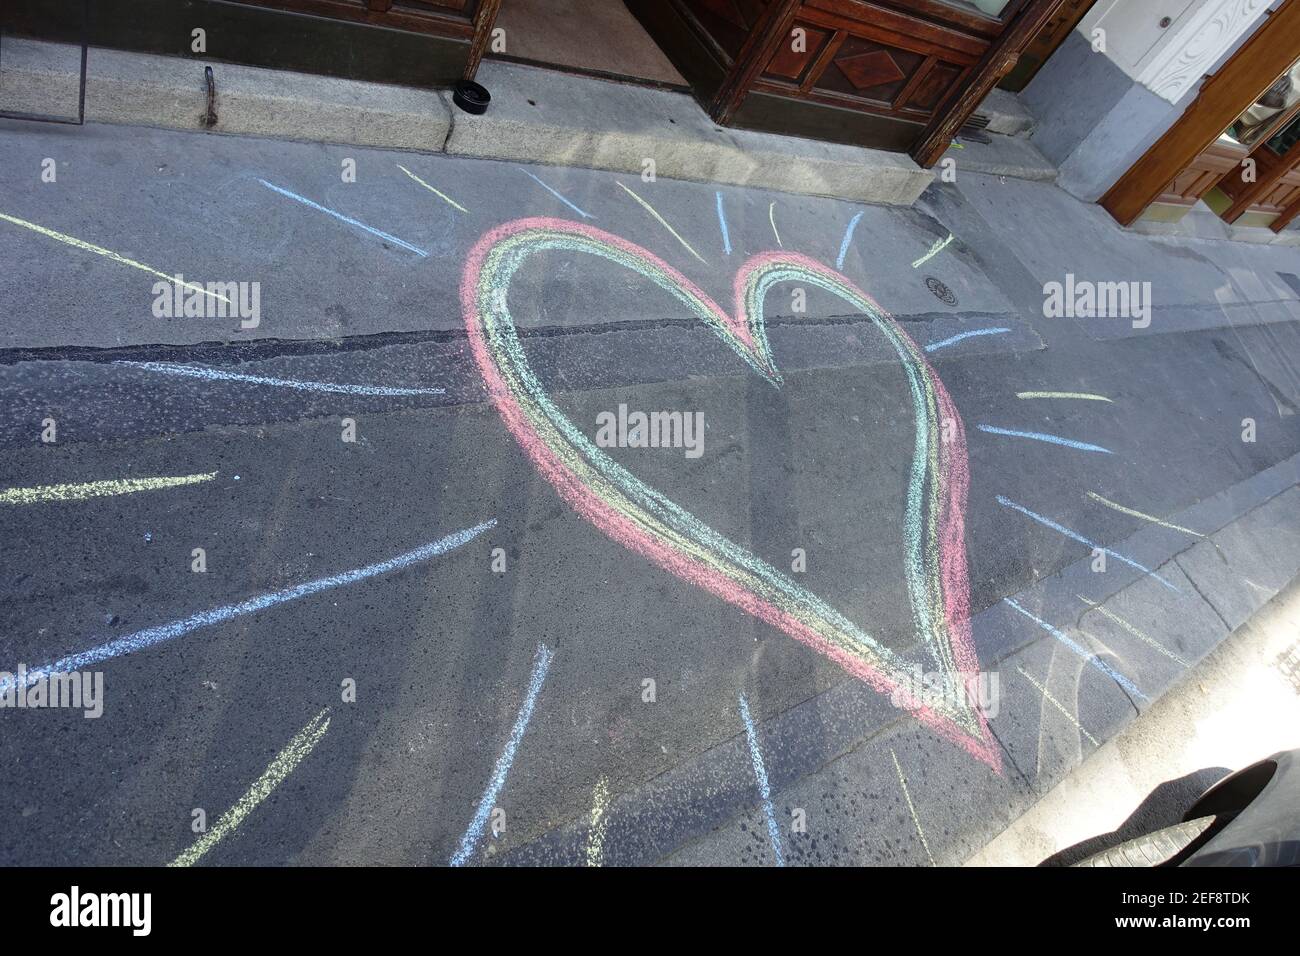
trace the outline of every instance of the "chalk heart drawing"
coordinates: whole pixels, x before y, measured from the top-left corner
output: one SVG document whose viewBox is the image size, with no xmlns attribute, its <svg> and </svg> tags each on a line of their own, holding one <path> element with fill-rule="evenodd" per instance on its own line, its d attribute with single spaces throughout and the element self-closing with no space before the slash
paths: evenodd
<svg viewBox="0 0 1300 956">
<path fill-rule="evenodd" d="M 919 348 L 891 316 L 841 274 L 805 256 L 782 251 L 757 254 L 743 264 L 734 279 L 735 312 L 728 314 L 686 277 L 651 252 L 610 233 L 583 224 L 551 218 L 526 218 L 508 222 L 484 234 L 472 249 L 462 277 L 461 301 L 471 347 L 495 407 L 532 462 L 576 512 L 621 544 L 681 578 L 729 602 L 819 652 L 883 694 L 890 695 L 925 724 L 1001 773 L 1001 757 L 983 716 L 973 704 L 978 662 L 970 635 L 964 521 L 968 479 L 964 429 L 947 391 Z M 529 364 L 507 305 L 512 276 L 529 257 L 551 250 L 586 253 L 634 271 L 669 294 L 712 329 L 747 364 L 776 387 L 782 383 L 767 340 L 762 303 L 775 284 L 794 281 L 832 292 L 866 315 L 889 341 L 906 373 L 915 419 L 914 442 L 903 519 L 906 577 L 915 628 L 929 659 L 923 670 L 937 671 L 969 691 L 943 703 L 913 697 L 914 666 L 786 575 L 729 540 L 640 480 L 597 447 L 551 400 Z M 944 442 L 940 422 L 950 422 L 948 440 Z"/>
</svg>

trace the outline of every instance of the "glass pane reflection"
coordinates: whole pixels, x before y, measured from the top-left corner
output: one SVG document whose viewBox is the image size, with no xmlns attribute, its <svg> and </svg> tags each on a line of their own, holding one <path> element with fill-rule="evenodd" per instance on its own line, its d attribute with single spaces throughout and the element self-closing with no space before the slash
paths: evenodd
<svg viewBox="0 0 1300 956">
<path fill-rule="evenodd" d="M 1300 60 L 1287 71 L 1283 73 L 1255 103 L 1241 114 L 1228 128 L 1225 135 L 1244 146 L 1252 147 L 1270 130 L 1285 111 L 1300 101 Z"/>
</svg>

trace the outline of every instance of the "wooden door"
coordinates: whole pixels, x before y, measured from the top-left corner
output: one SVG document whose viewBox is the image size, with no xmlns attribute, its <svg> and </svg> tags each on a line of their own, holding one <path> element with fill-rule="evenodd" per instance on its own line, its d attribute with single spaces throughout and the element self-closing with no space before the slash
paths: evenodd
<svg viewBox="0 0 1300 956">
<path fill-rule="evenodd" d="M 1247 148 L 1226 137 L 1222 137 L 1206 150 L 1197 156 L 1172 182 L 1157 199 L 1159 204 L 1191 207 L 1222 180 L 1233 175 L 1242 168 L 1242 162 L 1248 155 Z"/>
<path fill-rule="evenodd" d="M 1294 105 L 1262 124 L 1260 137 L 1249 151 L 1250 175 L 1226 175 L 1218 185 L 1231 203 L 1219 213 L 1226 222 L 1235 222 L 1248 212 L 1272 214 L 1281 212 L 1293 198 L 1286 183 L 1300 160 L 1300 150 L 1297 146 L 1297 125 L 1300 121 L 1300 99 Z M 1293 66 L 1292 73 L 1300 72 Z"/>
<path fill-rule="evenodd" d="M 1300 65 L 1293 65 L 1208 148 L 1196 156 L 1159 195 L 1147 216 L 1163 218 L 1157 207 L 1191 207 L 1198 199 L 1207 198 L 1210 206 L 1227 222 L 1255 225 L 1266 224 L 1285 213 L 1300 199 L 1300 81 Z"/>
<path fill-rule="evenodd" d="M 801 100 L 878 116 L 892 122 L 897 136 L 888 135 L 889 125 L 880 123 L 881 139 L 865 145 L 899 146 L 909 144 L 954 88 L 962 84 L 1002 27 L 999 21 L 974 11 L 939 3 L 907 4 L 908 11 L 887 5 L 883 0 L 811 0 L 800 5 L 789 29 L 790 41 L 780 43 L 751 87 L 751 93 Z M 762 126 L 764 111 L 752 109 L 738 115 Z"/>
<path fill-rule="evenodd" d="M 981 95 L 971 104 L 961 98 L 988 74 L 995 83 L 1029 40 L 1028 27 L 1039 28 L 1067 0 L 1006 0 L 996 15 L 984 12 L 971 0 L 626 0 L 629 7 L 690 83 L 717 123 L 818 138 L 900 151 L 913 149 L 939 120 L 959 108 L 963 122 L 993 83 L 981 85 Z M 1019 46 L 1010 51 L 1003 42 L 1013 33 Z"/>
<path fill-rule="evenodd" d="M 1300 1 L 1283 0 L 1220 70 L 1204 82 L 1196 98 L 1179 119 L 1104 195 L 1099 203 L 1121 224 L 1130 225 L 1158 198 L 1168 193 L 1172 184 L 1213 147 L 1226 129 L 1266 92 L 1279 76 L 1293 65 L 1300 54 Z"/>
<path fill-rule="evenodd" d="M 468 38 L 472 32 L 472 22 L 477 0 L 233 0 L 238 2 L 325 17 L 341 19 L 417 32 L 453 35 Z"/>
<path fill-rule="evenodd" d="M 377 27 L 430 35 L 464 43 L 463 78 L 472 79 L 482 59 L 501 0 L 233 0 L 233 2 L 319 17 L 351 21 Z"/>
</svg>

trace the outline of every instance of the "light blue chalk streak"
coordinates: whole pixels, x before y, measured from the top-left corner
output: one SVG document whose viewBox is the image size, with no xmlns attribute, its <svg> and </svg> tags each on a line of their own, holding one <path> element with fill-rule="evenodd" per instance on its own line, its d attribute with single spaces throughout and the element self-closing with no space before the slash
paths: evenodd
<svg viewBox="0 0 1300 956">
<path fill-rule="evenodd" d="M 476 526 L 454 533 L 432 543 L 381 562 L 202 612 L 180 620 L 135 632 L 27 671 L 24 683 L 26 687 L 49 675 L 77 671 L 90 665 L 145 649 L 186 635 L 200 628 L 223 623 L 239 617 L 340 586 L 354 584 L 368 578 L 400 570 L 457 548 L 497 524 L 493 519 Z M 0 678 L 0 694 L 5 693 L 17 682 L 15 676 Z"/>
<path fill-rule="evenodd" d="M 836 266 L 837 269 L 842 269 L 844 260 L 857 224 L 864 213 L 858 212 L 853 216 L 848 225 L 844 234 L 837 259 Z"/>
<path fill-rule="evenodd" d="M 727 223 L 725 218 L 722 195 L 720 191 L 715 191 L 717 213 L 720 224 L 724 247 L 725 254 L 731 255 L 732 250 Z"/>
<path fill-rule="evenodd" d="M 450 866 L 462 866 L 472 855 L 501 790 L 532 715 L 538 695 L 554 655 L 553 651 L 544 644 L 539 644 L 535 656 L 526 699 L 517 717 L 508 742 L 497 762 L 488 787 L 481 798 L 477 811 L 456 852 L 450 862 Z"/>
<path fill-rule="evenodd" d="M 539 178 L 527 170 L 520 168 L 520 171 L 523 172 L 571 209 L 587 220 L 595 218 L 571 202 L 560 193 L 544 182 Z"/>
<path fill-rule="evenodd" d="M 217 368 L 169 363 L 127 361 L 123 360 L 114 363 L 160 373 L 216 381 L 231 381 L 319 392 L 371 396 L 410 396 L 444 394 L 446 390 L 439 388 L 407 388 L 329 383 L 275 378 L 232 372 Z"/>
<path fill-rule="evenodd" d="M 746 732 L 753 768 L 763 802 L 763 808 L 770 840 L 778 867 L 784 865 L 780 834 L 777 825 L 774 808 L 771 801 L 769 782 L 758 744 L 756 730 L 744 695 L 740 694 L 738 698 L 741 715 L 746 727 Z"/>
<path fill-rule="evenodd" d="M 1055 522 L 1011 501 L 1004 496 L 998 495 L 997 501 L 1064 535 L 1085 545 L 1091 549 L 1099 551 L 1151 576 L 1171 590 L 1178 593 L 1179 589 L 1154 571 L 1127 557 L 1109 549 L 1100 546 L 1079 534 Z"/>
<path fill-rule="evenodd" d="M 923 350 L 927 353 L 947 347 L 969 338 L 974 337 L 1007 333 L 1011 331 L 1009 328 L 997 327 L 972 330 L 960 333 L 937 342 L 925 346 Z"/>
<path fill-rule="evenodd" d="M 1143 700 L 1149 699 L 1127 678 L 1056 628 L 1034 615 L 1010 598 L 1002 599 L 1022 614 L 1028 617 L 1063 643 L 1074 653 L 1083 660 L 1111 678 L 1131 694 Z"/>
<path fill-rule="evenodd" d="M 325 213 L 341 221 L 359 228 L 371 234 L 400 246 L 423 257 L 427 257 L 429 253 L 396 237 L 323 206 L 313 201 L 274 184 L 259 179 L 260 183 L 266 187 L 312 208 Z"/>
<path fill-rule="evenodd" d="M 1111 450 L 1100 446 L 1062 437 L 1044 433 L 1011 430 L 977 423 L 977 429 L 983 432 L 1005 436 L 1025 438 L 1085 451 L 1109 454 L 1114 454 Z"/>
</svg>

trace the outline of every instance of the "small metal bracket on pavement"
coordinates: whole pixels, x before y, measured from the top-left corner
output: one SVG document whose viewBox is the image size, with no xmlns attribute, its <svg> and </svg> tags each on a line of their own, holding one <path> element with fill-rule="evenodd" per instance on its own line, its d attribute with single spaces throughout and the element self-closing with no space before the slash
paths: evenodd
<svg viewBox="0 0 1300 956">
<path fill-rule="evenodd" d="M 218 119 L 215 109 L 215 99 L 216 93 L 214 72 L 209 64 L 205 69 L 206 99 L 206 106 L 205 113 L 202 119 L 203 126 L 207 129 L 211 129 L 216 126 Z"/>
<path fill-rule="evenodd" d="M 65 116 L 5 110 L 0 102 L 0 118 L 5 118 L 70 125 L 84 125 L 88 53 L 90 0 L 83 0 L 79 85 L 77 115 L 75 119 Z M 3 31 L 0 29 L 0 67 L 2 67 Z"/>
</svg>

